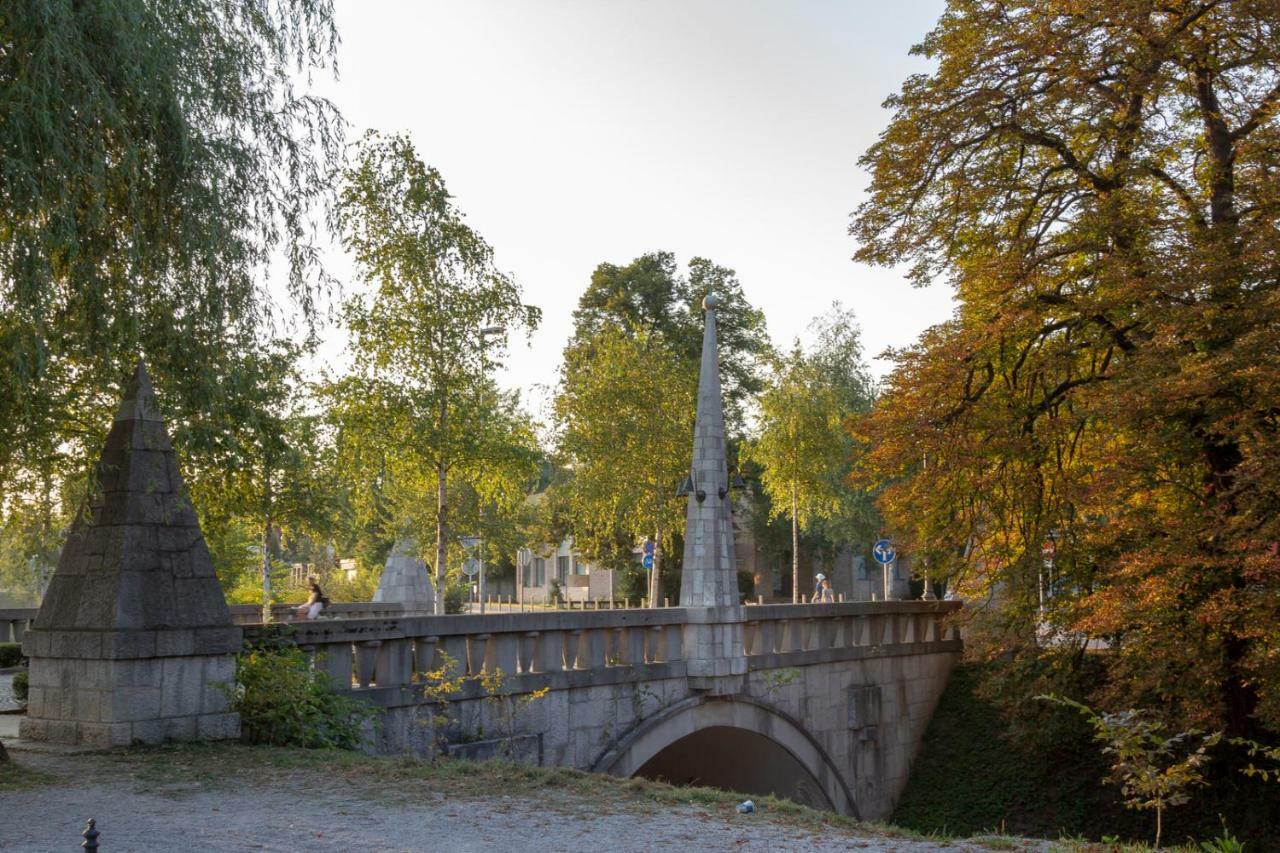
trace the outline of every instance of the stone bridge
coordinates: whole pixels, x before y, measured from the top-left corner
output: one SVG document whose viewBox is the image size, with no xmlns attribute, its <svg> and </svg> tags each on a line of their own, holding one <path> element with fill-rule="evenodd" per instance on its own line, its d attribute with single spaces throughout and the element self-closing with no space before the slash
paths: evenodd
<svg viewBox="0 0 1280 853">
<path fill-rule="evenodd" d="M 902 787 L 928 721 L 962 645 L 944 619 L 960 605 L 953 602 L 889 602 L 729 607 L 714 615 L 737 623 L 745 640 L 736 652 L 742 674 L 707 678 L 690 676 L 692 651 L 708 613 L 672 608 L 338 620 L 296 624 L 287 635 L 352 695 L 380 707 L 379 752 L 426 751 L 431 729 L 418 675 L 454 660 L 457 675 L 471 677 L 448 703 L 450 752 L 479 757 L 506 752 L 529 763 L 710 785 L 756 794 L 773 793 L 807 804 L 863 818 L 887 817 Z M 548 692 L 519 711 L 485 693 L 477 676 L 502 671 L 501 696 L 517 700 L 544 687 Z M 276 631 L 249 627 L 246 638 Z"/>
<path fill-rule="evenodd" d="M 442 739 L 450 753 L 476 757 L 507 752 L 516 760 L 630 776 L 640 775 L 782 796 L 869 820 L 888 816 L 903 786 L 926 725 L 962 645 L 947 618 L 960 604 L 934 601 L 745 606 L 739 601 L 716 343 L 716 297 L 708 295 L 691 468 L 680 493 L 687 496 L 680 607 L 412 617 L 395 602 L 339 606 L 335 618 L 290 627 L 247 625 L 227 607 L 145 370 L 139 365 L 121 403 L 95 473 L 94 489 L 73 524 L 41 608 L 0 622 L 5 634 L 21 639 L 30 661 L 30 704 L 19 730 L 22 739 L 94 746 L 237 737 L 240 723 L 219 685 L 232 681 L 243 638 L 296 642 L 343 692 L 379 707 L 380 722 L 369 748 L 385 752 L 426 751 Z M 424 695 L 422 675 L 448 661 L 455 662 L 462 686 L 451 696 Z"/>
</svg>

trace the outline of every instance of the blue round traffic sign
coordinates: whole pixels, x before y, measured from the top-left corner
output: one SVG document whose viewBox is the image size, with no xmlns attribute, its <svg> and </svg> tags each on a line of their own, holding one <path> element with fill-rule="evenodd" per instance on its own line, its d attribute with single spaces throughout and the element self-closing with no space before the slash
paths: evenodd
<svg viewBox="0 0 1280 853">
<path fill-rule="evenodd" d="M 644 569 L 648 570 L 653 568 L 654 562 L 654 558 L 652 554 L 647 554 L 643 556 L 642 564 Z"/>
<path fill-rule="evenodd" d="M 873 556 L 876 561 L 882 565 L 886 565 L 894 561 L 896 557 L 896 552 L 889 539 L 881 539 L 875 543 L 872 550 Z"/>
</svg>

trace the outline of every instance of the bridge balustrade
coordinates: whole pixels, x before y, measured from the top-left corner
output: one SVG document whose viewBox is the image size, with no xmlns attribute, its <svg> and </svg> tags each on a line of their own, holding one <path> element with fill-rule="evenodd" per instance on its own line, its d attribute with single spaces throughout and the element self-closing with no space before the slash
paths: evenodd
<svg viewBox="0 0 1280 853">
<path fill-rule="evenodd" d="M 21 642 L 25 631 L 34 619 L 38 611 L 36 608 L 16 608 L 12 609 L 0 609 L 0 642 Z"/>
<path fill-rule="evenodd" d="M 673 608 L 600 611 L 563 611 L 370 619 L 330 619 L 276 626 L 245 625 L 246 642 L 273 638 L 295 644 L 312 656 L 314 663 L 348 693 L 385 708 L 420 703 L 426 673 L 438 672 L 451 662 L 448 678 L 465 678 L 458 698 L 471 698 L 484 692 L 477 677 L 502 671 L 502 693 L 525 693 L 548 686 L 556 689 L 609 684 L 636 678 L 653 679 L 684 676 L 683 610 Z"/>
<path fill-rule="evenodd" d="M 745 609 L 744 644 L 749 669 L 763 669 L 820 663 L 918 651 L 944 651 L 960 645 L 958 629 L 946 622 L 947 617 L 962 607 L 960 602 L 891 601 L 887 602 L 854 602 L 831 604 L 785 604 L 752 606 Z"/>
<path fill-rule="evenodd" d="M 324 611 L 324 618 L 349 619 L 394 618 L 418 614 L 406 614 L 402 605 L 398 603 L 352 602 L 330 604 Z M 261 624 L 262 605 L 229 605 L 234 624 L 242 626 Z M 272 619 L 276 622 L 291 622 L 300 602 L 291 604 L 272 604 Z"/>
</svg>

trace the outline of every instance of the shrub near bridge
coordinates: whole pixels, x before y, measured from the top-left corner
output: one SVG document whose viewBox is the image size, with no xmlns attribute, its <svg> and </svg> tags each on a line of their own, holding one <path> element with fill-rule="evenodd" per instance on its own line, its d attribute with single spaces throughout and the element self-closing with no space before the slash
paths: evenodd
<svg viewBox="0 0 1280 853">
<path fill-rule="evenodd" d="M 236 685 L 224 687 L 232 701 L 232 709 L 241 714 L 242 738 L 250 743 L 311 748 L 357 749 L 360 745 L 368 725 L 374 718 L 375 710 L 365 703 L 339 695 L 327 675 L 312 668 L 306 655 L 298 648 L 286 645 L 266 645 L 247 648 L 238 658 Z"/>
<path fill-rule="evenodd" d="M 18 666 L 23 659 L 20 643 L 5 642 L 0 644 L 0 669 Z"/>
</svg>

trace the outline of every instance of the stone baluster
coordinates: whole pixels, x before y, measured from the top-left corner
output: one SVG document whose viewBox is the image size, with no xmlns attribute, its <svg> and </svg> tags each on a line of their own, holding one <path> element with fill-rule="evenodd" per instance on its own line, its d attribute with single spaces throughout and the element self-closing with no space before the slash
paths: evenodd
<svg viewBox="0 0 1280 853">
<path fill-rule="evenodd" d="M 659 663 L 665 661 L 665 635 L 663 626 L 651 626 L 646 632 L 646 660 L 650 663 Z"/>
<path fill-rule="evenodd" d="M 804 621 L 800 619 L 784 619 L 779 622 L 783 636 L 780 650 L 783 654 L 803 650 L 803 631 Z"/>
<path fill-rule="evenodd" d="M 626 628 L 625 639 L 623 646 L 626 664 L 634 666 L 642 665 L 646 662 L 645 641 L 646 629 L 639 627 Z"/>
<path fill-rule="evenodd" d="M 852 648 L 864 644 L 863 634 L 865 627 L 865 617 L 857 616 L 852 616 L 846 618 L 844 647 Z"/>
<path fill-rule="evenodd" d="M 450 635 L 442 638 L 438 644 L 439 660 L 439 666 L 432 668 L 439 668 L 444 665 L 446 654 L 452 662 L 453 672 L 446 673 L 446 677 L 462 677 L 468 675 L 467 637 L 463 635 Z"/>
<path fill-rule="evenodd" d="M 890 614 L 879 617 L 881 626 L 880 645 L 891 645 L 897 643 L 897 616 L 893 614 Z"/>
<path fill-rule="evenodd" d="M 547 631 L 542 633 L 540 638 L 539 671 L 549 673 L 562 672 L 565 668 L 565 644 L 566 636 L 564 631 Z"/>
<path fill-rule="evenodd" d="M 382 641 L 377 650 L 374 679 L 378 687 L 399 687 L 410 683 L 412 655 L 412 641 L 408 639 L 390 639 Z"/>
<path fill-rule="evenodd" d="M 508 676 L 516 674 L 518 670 L 518 655 L 519 635 L 514 633 L 500 633 L 493 636 L 489 644 L 488 651 L 485 661 L 485 671 L 491 673 L 498 670 Z"/>
<path fill-rule="evenodd" d="M 840 619 L 833 617 L 826 617 L 816 620 L 815 631 L 817 636 L 816 647 L 820 649 L 828 649 L 836 646 L 840 627 Z"/>
<path fill-rule="evenodd" d="M 669 662 L 684 660 L 683 647 L 683 625 L 666 625 L 665 630 L 665 640 L 664 659 Z"/>
<path fill-rule="evenodd" d="M 777 651 L 778 633 L 778 620 L 764 620 L 759 623 L 757 646 L 760 654 L 772 654 Z"/>
<path fill-rule="evenodd" d="M 803 620 L 803 644 L 802 648 L 806 650 L 813 650 L 821 647 L 821 636 L 820 627 L 823 620 L 810 617 Z"/>
<path fill-rule="evenodd" d="M 757 621 L 749 621 L 744 624 L 743 637 L 744 635 L 744 654 L 748 656 L 757 655 L 760 653 L 755 647 L 759 636 L 760 623 Z"/>
<path fill-rule="evenodd" d="M 523 634 L 520 639 L 519 650 L 519 663 L 521 673 L 527 673 L 542 672 L 542 662 L 538 656 L 538 642 L 541 635 L 539 631 L 530 631 Z"/>
<path fill-rule="evenodd" d="M 624 627 L 619 627 L 606 632 L 609 636 L 609 647 L 606 659 L 607 665 L 625 665 L 629 663 L 627 652 L 627 641 L 628 629 Z"/>
<path fill-rule="evenodd" d="M 368 688 L 373 680 L 375 675 L 378 648 L 382 642 L 377 640 L 360 642 L 356 649 L 356 674 L 359 687 Z"/>
<path fill-rule="evenodd" d="M 438 668 L 437 657 L 439 640 L 439 636 L 418 637 L 414 641 L 414 656 L 413 671 L 417 673 L 432 671 Z"/>
<path fill-rule="evenodd" d="M 565 670 L 586 669 L 586 656 L 583 649 L 584 633 L 583 629 L 573 629 L 568 632 L 565 648 Z"/>
<path fill-rule="evenodd" d="M 466 673 L 473 676 L 481 674 L 485 669 L 491 635 L 487 633 L 480 633 L 466 636 L 467 655 L 467 664 Z"/>
<path fill-rule="evenodd" d="M 606 642 L 609 632 L 605 630 L 585 630 L 580 632 L 579 649 L 575 669 L 599 669 L 605 667 L 606 657 Z"/>
<path fill-rule="evenodd" d="M 344 690 L 352 689 L 353 679 L 353 652 L 352 645 L 348 642 L 327 644 L 321 648 L 316 658 L 317 666 L 333 681 L 336 688 Z"/>
</svg>

